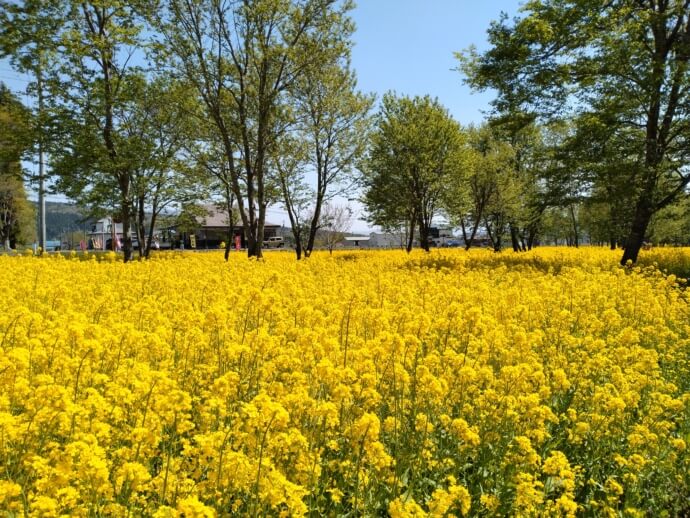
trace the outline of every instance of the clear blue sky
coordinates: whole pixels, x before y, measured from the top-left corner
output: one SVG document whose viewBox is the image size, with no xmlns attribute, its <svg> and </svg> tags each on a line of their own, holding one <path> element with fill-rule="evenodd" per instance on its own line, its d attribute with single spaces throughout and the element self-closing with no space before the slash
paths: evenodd
<svg viewBox="0 0 690 518">
<path fill-rule="evenodd" d="M 491 95 L 474 93 L 462 82 L 462 75 L 453 69 L 458 65 L 452 54 L 473 45 L 480 49 L 486 48 L 486 32 L 492 20 L 498 19 L 502 10 L 511 16 L 516 15 L 522 0 L 360 0 L 352 15 L 358 28 L 354 36 L 353 66 L 357 72 L 360 90 L 374 92 L 380 98 L 388 89 L 410 96 L 430 94 L 448 108 L 456 120 L 465 124 L 482 120 L 481 110 L 488 110 Z"/>
</svg>

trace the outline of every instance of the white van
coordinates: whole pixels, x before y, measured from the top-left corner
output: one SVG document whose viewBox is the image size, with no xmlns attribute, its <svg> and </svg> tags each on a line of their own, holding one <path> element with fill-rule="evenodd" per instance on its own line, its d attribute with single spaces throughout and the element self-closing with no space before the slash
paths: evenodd
<svg viewBox="0 0 690 518">
<path fill-rule="evenodd" d="M 274 237 L 270 237 L 266 240 L 264 240 L 263 245 L 264 248 L 280 248 L 284 247 L 285 243 L 283 237 L 277 236 L 272 236 Z"/>
</svg>

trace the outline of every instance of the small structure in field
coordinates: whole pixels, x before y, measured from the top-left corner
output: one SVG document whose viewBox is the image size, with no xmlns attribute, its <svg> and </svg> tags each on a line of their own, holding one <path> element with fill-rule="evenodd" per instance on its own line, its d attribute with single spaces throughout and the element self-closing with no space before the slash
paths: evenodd
<svg viewBox="0 0 690 518">
<path fill-rule="evenodd" d="M 369 236 L 360 236 L 356 235 L 354 236 L 345 236 L 343 242 L 343 246 L 349 248 L 359 248 L 370 247 L 370 243 L 371 237 Z"/>
</svg>

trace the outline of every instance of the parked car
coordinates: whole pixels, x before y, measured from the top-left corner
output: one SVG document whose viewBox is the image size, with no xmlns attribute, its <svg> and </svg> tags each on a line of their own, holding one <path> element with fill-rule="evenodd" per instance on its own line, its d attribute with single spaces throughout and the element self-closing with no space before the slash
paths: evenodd
<svg viewBox="0 0 690 518">
<path fill-rule="evenodd" d="M 284 248 L 285 244 L 284 238 L 280 236 L 273 236 L 263 241 L 263 248 Z"/>
<path fill-rule="evenodd" d="M 442 238 L 436 238 L 434 245 L 444 248 L 451 247 L 458 247 L 462 245 L 462 243 L 459 239 L 455 238 L 449 238 L 446 237 Z"/>
</svg>

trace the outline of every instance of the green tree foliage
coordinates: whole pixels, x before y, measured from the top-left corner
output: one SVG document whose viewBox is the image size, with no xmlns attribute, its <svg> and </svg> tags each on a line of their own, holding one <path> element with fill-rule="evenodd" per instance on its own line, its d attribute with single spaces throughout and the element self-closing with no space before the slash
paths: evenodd
<svg viewBox="0 0 690 518">
<path fill-rule="evenodd" d="M 446 187 L 442 192 L 442 201 L 445 212 L 451 222 L 461 228 L 466 249 L 471 247 L 479 228 L 483 226 L 492 235 L 492 243 L 499 249 L 509 214 L 515 211 L 513 187 L 511 180 L 513 169 L 514 151 L 508 143 L 498 140 L 491 127 L 487 125 L 478 128 L 472 127 L 465 129 L 467 142 L 465 154 L 464 167 L 455 169 L 446 182 Z"/>
<path fill-rule="evenodd" d="M 373 102 L 373 97 L 364 95 L 356 91 L 356 80 L 349 63 L 349 48 L 345 47 L 346 52 L 333 63 L 315 63 L 299 78 L 292 96 L 293 107 L 293 129 L 282 138 L 276 149 L 273 168 L 279 183 L 283 205 L 289 216 L 297 258 L 308 257 L 314 248 L 316 236 L 323 223 L 321 215 L 323 207 L 337 196 L 350 191 L 355 181 L 353 170 L 365 150 L 370 119 L 368 113 Z M 315 177 L 314 183 L 307 180 L 311 177 Z"/>
<path fill-rule="evenodd" d="M 349 52 L 334 63 L 314 66 L 298 81 L 295 96 L 296 114 L 300 122 L 297 131 L 307 144 L 308 165 L 317 174 L 306 244 L 304 252 L 307 257 L 311 254 L 321 219 L 322 206 L 349 188 L 353 179 L 352 173 L 354 165 L 365 151 L 369 122 L 368 114 L 374 98 L 357 92 L 355 75 L 349 68 Z"/>
<path fill-rule="evenodd" d="M 540 230 L 542 216 L 546 206 L 546 196 L 547 192 L 545 178 L 551 165 L 550 147 L 547 143 L 551 128 L 533 124 L 507 124 L 493 121 L 493 129 L 499 139 L 509 144 L 512 150 L 512 169 L 507 177 L 508 226 L 513 251 L 524 251 L 532 248 Z"/>
<path fill-rule="evenodd" d="M 266 210 L 268 205 L 279 192 L 268 166 L 280 139 L 289 130 L 291 118 L 290 96 L 301 76 L 318 63 L 331 63 L 345 52 L 352 29 L 347 13 L 353 7 L 350 1 L 322 0 L 246 0 L 235 2 L 221 2 L 217 0 L 172 0 L 169 4 L 169 14 L 159 27 L 165 36 L 165 60 L 171 59 L 175 66 L 194 86 L 221 144 L 248 242 L 248 255 L 261 256 Z"/>
<path fill-rule="evenodd" d="M 235 203 L 236 199 L 233 187 L 233 178 L 223 150 L 223 145 L 213 123 L 203 119 L 204 108 L 197 103 L 196 116 L 190 120 L 195 120 L 196 128 L 195 138 L 189 140 L 185 146 L 185 155 L 188 161 L 196 171 L 195 177 L 208 186 L 210 196 L 216 199 L 216 209 L 224 212 L 227 216 L 228 228 L 225 240 L 225 261 L 230 260 L 230 251 L 234 245 L 235 233 L 235 225 L 240 219 L 239 211 Z"/>
<path fill-rule="evenodd" d="M 32 206 L 27 199 L 23 182 L 21 176 L 11 164 L 2 164 L 2 171 L 0 171 L 0 240 L 3 244 L 5 251 L 15 247 L 19 243 L 27 244 L 33 242 L 36 236 L 35 223 L 35 214 Z"/>
<path fill-rule="evenodd" d="M 26 197 L 21 168 L 21 158 L 31 143 L 32 133 L 29 113 L 4 85 L 0 83 L 0 241 L 6 250 L 15 247 L 17 243 L 29 243 L 34 241 L 36 236 L 35 229 L 33 207 Z"/>
<path fill-rule="evenodd" d="M 584 113 L 556 134 L 551 143 L 555 160 L 549 176 L 549 203 L 553 206 L 566 207 L 574 203 L 583 203 L 588 228 L 595 232 L 589 236 L 597 242 L 608 242 L 613 250 L 624 241 L 634 214 L 635 198 L 635 181 L 641 161 L 640 153 L 633 150 L 627 155 L 624 150 L 630 150 L 630 143 L 636 132 L 624 131 L 611 131 L 611 127 L 598 118 Z M 607 233 L 605 237 L 600 234 L 603 229 Z"/>
<path fill-rule="evenodd" d="M 305 247 L 310 234 L 310 223 L 313 219 L 312 203 L 314 196 L 314 191 L 305 179 L 306 173 L 306 165 L 309 160 L 309 151 L 307 143 L 294 134 L 283 136 L 276 150 L 272 166 L 280 190 L 282 205 L 288 215 L 296 256 L 298 260 L 306 253 Z"/>
<path fill-rule="evenodd" d="M 142 80 L 137 86 L 134 100 L 128 107 L 128 116 L 122 131 L 128 142 L 127 148 L 131 155 L 132 195 L 140 257 L 150 254 L 157 217 L 170 206 L 188 203 L 194 199 L 203 199 L 207 197 L 205 176 L 196 169 L 184 151 L 187 144 L 197 133 L 196 119 L 192 116 L 197 107 L 185 83 L 173 79 L 167 75 L 160 75 L 147 81 Z"/>
<path fill-rule="evenodd" d="M 91 2 L 66 1 L 64 21 L 58 31 L 61 43 L 59 56 L 52 64 L 62 81 L 53 94 L 58 103 L 55 109 L 59 117 L 60 137 L 53 147 L 54 170 L 60 175 L 59 187 L 69 194 L 79 193 L 79 198 L 101 207 L 109 207 L 123 225 L 125 262 L 132 258 L 132 241 L 131 228 L 135 218 L 132 202 L 133 196 L 133 172 L 138 166 L 140 148 L 133 141 L 129 125 L 133 108 L 140 96 L 145 79 L 144 70 L 131 64 L 142 58 L 145 43 L 145 15 L 150 7 L 150 2 L 122 2 L 114 0 Z"/>
<path fill-rule="evenodd" d="M 151 48 L 152 42 L 148 20 L 156 6 L 147 2 L 121 2 L 117 1 L 79 2 L 66 0 L 62 2 L 28 3 L 18 17 L 25 26 L 37 26 L 52 15 L 59 16 L 60 23 L 54 26 L 52 37 L 61 44 L 52 48 L 40 71 L 51 79 L 47 84 L 52 94 L 49 107 L 53 115 L 51 164 L 57 179 L 56 188 L 88 209 L 93 216 L 111 214 L 123 224 L 125 261 L 131 260 L 133 251 L 132 228 L 137 231 L 140 256 L 147 255 L 151 245 L 157 215 L 170 203 L 186 201 L 196 182 L 191 175 L 178 173 L 187 169 L 180 159 L 180 150 L 190 135 L 188 88 L 166 75 L 153 76 L 146 66 L 145 52 Z M 40 32 L 26 40 L 28 48 L 40 47 Z"/>
<path fill-rule="evenodd" d="M 687 158 L 690 153 L 690 141 L 686 138 L 690 127 L 690 3 L 686 0 L 641 1 L 625 0 L 603 3 L 597 0 L 577 1 L 544 0 L 527 2 L 521 17 L 510 22 L 505 16 L 488 30 L 491 48 L 481 55 L 471 52 L 463 56 L 463 68 L 468 75 L 470 84 L 479 89 L 494 88 L 499 93 L 494 107 L 501 114 L 521 112 L 548 118 L 576 118 L 576 122 L 599 126 L 604 130 L 597 134 L 598 145 L 603 148 L 608 140 L 617 144 L 606 149 L 608 168 L 597 168 L 597 172 L 623 174 L 629 181 L 612 180 L 613 185 L 626 183 L 632 187 L 630 216 L 626 223 L 625 252 L 621 261 L 636 260 L 652 216 L 684 194 L 690 181 Z M 609 167 L 617 162 L 626 165 L 624 170 L 613 170 Z"/>
<path fill-rule="evenodd" d="M 513 134 L 491 124 L 485 124 L 479 127 L 465 128 L 466 141 L 462 164 L 449 179 L 442 195 L 444 213 L 450 222 L 461 229 L 466 249 L 472 246 L 479 229 L 484 229 L 496 252 L 502 248 L 505 234 L 509 236 L 515 252 L 531 248 L 536 237 L 542 212 L 543 196 L 540 185 L 543 162 L 539 130 L 531 126 Z"/>
<path fill-rule="evenodd" d="M 13 68 L 32 77 L 25 92 L 36 100 L 31 118 L 33 138 L 31 144 L 31 151 L 26 158 L 38 161 L 37 175 L 32 180 L 37 184 L 39 221 L 39 244 L 45 248 L 46 230 L 46 217 L 45 196 L 48 177 L 45 166 L 45 153 L 50 143 L 52 122 L 46 101 L 47 94 L 55 85 L 57 79 L 54 65 L 60 42 L 60 29 L 64 21 L 67 6 L 65 0 L 25 0 L 21 2 L 0 0 L 0 57 L 8 57 Z"/>
<path fill-rule="evenodd" d="M 98 122 L 88 118 L 65 120 L 59 141 L 62 150 L 54 152 L 54 169 L 58 177 L 57 187 L 96 216 L 114 212 L 123 221 L 124 207 L 129 212 L 129 220 L 136 233 L 140 257 L 148 256 L 152 245 L 154 230 L 159 214 L 171 205 L 185 203 L 192 197 L 203 196 L 204 182 L 192 169 L 181 152 L 194 130 L 189 113 L 192 109 L 185 85 L 163 75 L 147 78 L 143 71 L 131 71 L 120 88 L 116 110 L 117 132 L 112 137 L 117 153 L 117 163 L 121 169 L 115 174 L 112 169 L 113 161 L 100 138 Z M 121 200 L 124 192 L 127 201 Z"/>
<path fill-rule="evenodd" d="M 229 261 L 230 251 L 234 245 L 235 229 L 236 222 L 240 221 L 239 212 L 235 204 L 236 199 L 233 187 L 233 177 L 229 169 L 228 163 L 224 156 L 223 145 L 212 124 L 198 116 L 191 120 L 196 120 L 196 134 L 185 144 L 185 156 L 195 170 L 195 177 L 202 180 L 208 187 L 211 196 L 219 196 L 220 201 L 216 204 L 216 208 L 223 211 L 227 216 L 228 223 L 224 256 L 225 260 Z M 200 115 L 198 107 L 196 113 Z"/>
<path fill-rule="evenodd" d="M 451 178 L 461 172 L 463 155 L 463 136 L 459 126 L 439 102 L 428 97 L 397 97 L 389 92 L 384 97 L 371 140 L 369 152 L 363 164 L 364 201 L 371 223 L 390 229 L 407 226 L 409 230 L 407 250 L 411 250 L 414 241 L 415 227 L 419 229 L 421 247 L 428 251 L 430 244 L 430 231 L 432 220 L 442 205 L 441 195 L 448 186 Z"/>
<path fill-rule="evenodd" d="M 582 208 L 579 204 L 572 203 L 566 207 L 556 206 L 552 206 L 545 209 L 542 219 L 540 235 L 544 243 L 558 246 L 562 245 L 573 246 L 578 246 L 581 239 L 581 233 L 585 228 L 590 231 L 597 230 L 588 226 L 589 221 L 585 218 L 585 225 L 582 224 L 583 217 Z M 591 238 L 596 234 L 589 234 Z"/>
<path fill-rule="evenodd" d="M 51 79 L 52 66 L 59 48 L 61 29 L 68 11 L 68 3 L 64 0 L 24 0 L 20 2 L 14 1 L 0 0 L 0 25 L 3 29 L 0 39 L 0 54 L 9 57 L 12 65 L 19 71 L 29 74 L 36 82 L 32 85 L 31 92 L 36 94 L 40 82 Z"/>
<path fill-rule="evenodd" d="M 655 214 L 650 224 L 649 241 L 655 245 L 664 245 L 687 246 L 690 242 L 690 198 L 686 197 L 673 204 L 666 207 Z"/>
</svg>

